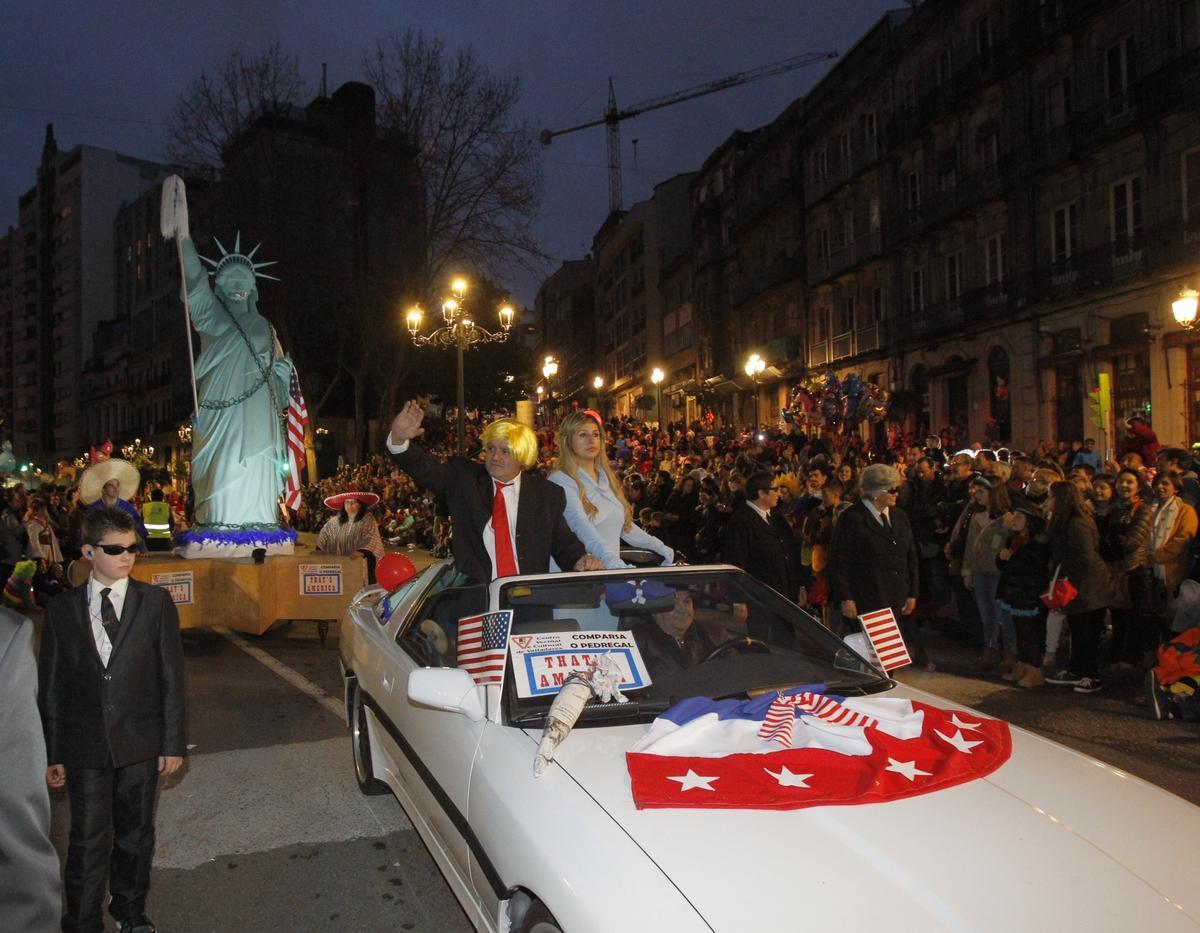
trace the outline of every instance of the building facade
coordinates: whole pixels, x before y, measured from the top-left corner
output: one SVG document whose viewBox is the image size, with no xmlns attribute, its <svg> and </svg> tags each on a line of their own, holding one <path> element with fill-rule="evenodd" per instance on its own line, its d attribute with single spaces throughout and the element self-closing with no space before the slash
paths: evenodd
<svg viewBox="0 0 1200 933">
<path fill-rule="evenodd" d="M 34 459 L 74 458 L 97 439 L 89 435 L 84 413 L 84 382 L 80 377 L 85 362 L 93 357 L 95 333 L 102 322 L 113 319 L 115 301 L 113 219 L 121 204 L 161 181 L 168 167 L 84 144 L 61 152 L 49 126 L 35 185 L 19 199 L 19 224 L 8 236 L 11 255 L 11 287 L 5 332 L 12 365 L 0 370 L 0 381 L 7 383 L 0 395 L 11 400 L 11 437 L 18 457 Z"/>
</svg>

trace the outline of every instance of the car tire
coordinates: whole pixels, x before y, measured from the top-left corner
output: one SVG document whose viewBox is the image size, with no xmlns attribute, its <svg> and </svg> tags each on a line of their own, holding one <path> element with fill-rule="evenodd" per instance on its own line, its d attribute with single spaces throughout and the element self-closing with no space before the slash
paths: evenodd
<svg viewBox="0 0 1200 933">
<path fill-rule="evenodd" d="M 562 927 L 545 905 L 539 901 L 534 901 L 526 912 L 518 929 L 513 933 L 562 933 Z"/>
<path fill-rule="evenodd" d="M 353 761 L 356 781 L 361 792 L 368 796 L 377 796 L 387 794 L 389 790 L 388 786 L 374 777 L 371 754 L 367 713 L 359 687 L 356 682 L 353 689 L 351 734 Z"/>
</svg>

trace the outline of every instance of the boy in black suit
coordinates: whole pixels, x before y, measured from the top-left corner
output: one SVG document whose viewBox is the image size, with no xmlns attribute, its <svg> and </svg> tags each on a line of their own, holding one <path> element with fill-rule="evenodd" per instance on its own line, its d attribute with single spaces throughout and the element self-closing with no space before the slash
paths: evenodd
<svg viewBox="0 0 1200 933">
<path fill-rule="evenodd" d="M 47 606 L 39 660 L 40 705 L 47 746 L 47 782 L 51 788 L 69 787 L 71 822 L 65 877 L 66 911 L 62 919 L 62 930 L 98 933 L 103 929 L 102 909 L 106 880 L 111 897 L 109 911 L 124 933 L 154 933 L 145 911 L 154 842 L 153 816 L 158 777 L 172 774 L 181 766 L 185 752 L 182 650 L 176 608 L 165 590 L 129 578 L 140 543 L 131 516 L 120 510 L 101 507 L 86 515 L 83 553 L 94 565 L 88 583 L 53 598 Z"/>
</svg>

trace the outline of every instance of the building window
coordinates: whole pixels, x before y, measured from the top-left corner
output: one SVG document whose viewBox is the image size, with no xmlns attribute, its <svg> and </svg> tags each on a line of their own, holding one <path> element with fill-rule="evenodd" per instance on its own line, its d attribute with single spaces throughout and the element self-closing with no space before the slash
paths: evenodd
<svg viewBox="0 0 1200 933">
<path fill-rule="evenodd" d="M 876 324 L 881 322 L 883 318 L 883 290 L 879 287 L 873 287 L 871 294 L 871 322 Z"/>
<path fill-rule="evenodd" d="M 822 271 L 828 271 L 830 262 L 831 249 L 830 238 L 830 232 L 828 228 L 822 228 L 817 231 L 816 248 L 816 260 L 818 268 Z"/>
<path fill-rule="evenodd" d="M 976 50 L 983 64 L 987 63 L 993 43 L 992 32 L 989 18 L 985 16 L 980 19 L 976 22 L 975 34 L 976 42 Z"/>
<path fill-rule="evenodd" d="M 977 149 L 979 165 L 983 168 L 988 168 L 998 165 L 1000 150 L 999 129 L 993 124 L 981 129 L 977 137 Z"/>
<path fill-rule="evenodd" d="M 1186 414 L 1188 429 L 1188 440 L 1189 444 L 1200 442 L 1200 340 L 1187 343 L 1187 361 Z"/>
<path fill-rule="evenodd" d="M 865 147 L 871 149 L 875 146 L 877 135 L 877 119 L 874 110 L 863 114 L 861 120 L 863 141 Z"/>
<path fill-rule="evenodd" d="M 946 256 L 945 263 L 945 277 L 946 299 L 953 299 L 959 297 L 961 293 L 961 280 L 962 276 L 961 257 L 960 253 L 953 253 Z"/>
<path fill-rule="evenodd" d="M 1008 441 L 1011 437 L 1010 359 L 1008 352 L 1001 347 L 993 347 L 988 356 L 988 365 L 990 392 L 989 404 L 990 416 L 987 433 L 994 436 L 995 441 Z"/>
<path fill-rule="evenodd" d="M 1069 75 L 1050 85 L 1046 90 L 1046 130 L 1052 130 L 1066 124 L 1071 116 L 1072 101 L 1071 94 L 1071 80 Z"/>
<path fill-rule="evenodd" d="M 905 201 L 907 209 L 913 209 L 919 206 L 921 201 L 921 196 L 920 175 L 918 171 L 914 170 L 907 173 L 905 177 Z"/>
<path fill-rule="evenodd" d="M 854 296 L 848 295 L 843 300 L 838 318 L 835 324 L 834 332 L 836 336 L 851 332 L 854 328 L 855 302 Z"/>
<path fill-rule="evenodd" d="M 1184 219 L 1194 223 L 1200 220 L 1200 148 L 1182 154 L 1182 183 L 1183 191 Z"/>
<path fill-rule="evenodd" d="M 1061 263 L 1072 257 L 1078 249 L 1077 204 L 1073 202 L 1056 209 L 1053 213 L 1052 228 L 1052 260 L 1056 263 Z"/>
<path fill-rule="evenodd" d="M 843 168 L 848 168 L 851 160 L 851 145 L 850 136 L 847 132 L 837 136 L 838 149 L 838 153 L 840 164 Z"/>
<path fill-rule="evenodd" d="M 1136 414 L 1146 419 L 1147 423 L 1151 423 L 1150 384 L 1150 353 L 1143 351 L 1117 354 L 1112 360 L 1113 374 L 1112 402 L 1114 417 L 1120 422 Z"/>
<path fill-rule="evenodd" d="M 936 68 L 936 82 L 939 86 L 950 81 L 953 75 L 953 55 L 951 46 L 947 46 L 942 50 L 937 59 Z"/>
<path fill-rule="evenodd" d="M 924 309 L 925 303 L 925 294 L 923 269 L 919 268 L 909 271 L 909 293 L 910 311 L 914 312 L 918 312 Z"/>
<path fill-rule="evenodd" d="M 1112 186 L 1110 191 L 1111 225 L 1111 238 L 1117 252 L 1132 250 L 1134 241 L 1140 236 L 1142 228 L 1142 186 L 1140 177 L 1136 176 Z"/>
<path fill-rule="evenodd" d="M 997 284 L 1003 281 L 1005 277 L 1005 233 L 999 233 L 988 238 L 985 242 L 986 276 L 986 285 L 992 285 Z"/>
<path fill-rule="evenodd" d="M 813 166 L 813 173 L 815 182 L 819 184 L 825 182 L 829 176 L 828 165 L 828 154 L 827 149 L 821 148 L 814 153 Z"/>
<path fill-rule="evenodd" d="M 1132 36 L 1128 36 L 1110 47 L 1105 54 L 1105 67 L 1106 95 L 1108 99 L 1108 113 L 1111 118 L 1125 113 L 1129 108 L 1129 89 L 1134 60 L 1134 41 Z"/>
<path fill-rule="evenodd" d="M 1200 2 L 1196 0 L 1182 0 L 1179 4 L 1179 25 L 1180 47 L 1182 52 L 1190 51 L 1200 46 Z"/>
</svg>

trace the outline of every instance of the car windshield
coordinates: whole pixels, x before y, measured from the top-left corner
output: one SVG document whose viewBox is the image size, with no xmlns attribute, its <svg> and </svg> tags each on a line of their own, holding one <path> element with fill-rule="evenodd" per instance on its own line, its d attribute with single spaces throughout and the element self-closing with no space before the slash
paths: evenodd
<svg viewBox="0 0 1200 933">
<path fill-rule="evenodd" d="M 512 634 L 517 636 L 553 632 L 627 631 L 637 645 L 652 683 L 624 693 L 633 703 L 618 706 L 590 701 L 580 722 L 652 717 L 674 702 L 691 697 L 742 698 L 809 684 L 843 695 L 860 695 L 890 688 L 892 682 L 807 613 L 739 570 L 691 572 L 638 571 L 636 577 L 573 575 L 560 580 L 518 581 L 501 587 L 500 608 L 514 610 Z M 505 716 L 513 725 L 540 725 L 557 691 L 526 698 L 518 697 L 511 656 L 505 674 Z"/>
</svg>

